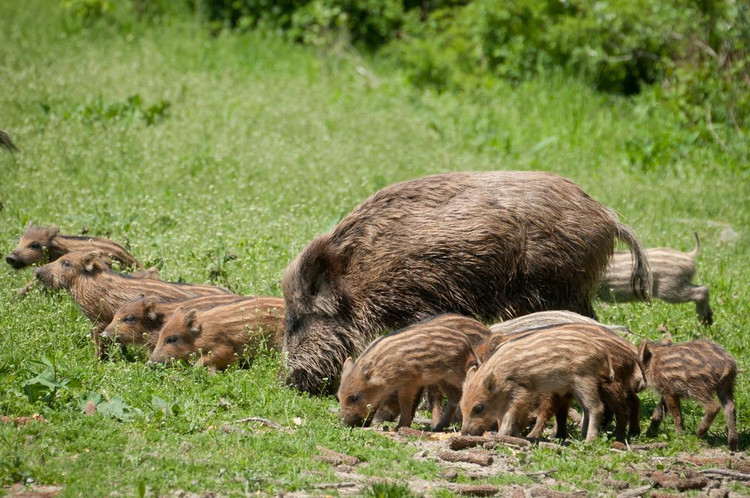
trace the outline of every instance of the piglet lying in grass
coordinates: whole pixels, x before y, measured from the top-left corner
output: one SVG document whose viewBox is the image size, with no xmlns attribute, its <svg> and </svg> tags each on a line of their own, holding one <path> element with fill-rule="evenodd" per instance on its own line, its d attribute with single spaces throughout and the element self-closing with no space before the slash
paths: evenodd
<svg viewBox="0 0 750 498">
<path fill-rule="evenodd" d="M 141 295 L 118 308 L 112 320 L 101 335 L 109 339 L 116 339 L 118 343 L 125 345 L 131 344 L 145 347 L 151 350 L 156 346 L 161 328 L 178 307 L 204 311 L 218 306 L 249 299 L 242 296 L 231 294 L 216 294 L 172 301 L 167 301 L 155 295 Z"/>
<path fill-rule="evenodd" d="M 247 350 L 259 347 L 280 350 L 283 342 L 284 320 L 284 299 L 271 297 L 258 297 L 223 305 L 204 311 L 182 307 L 178 307 L 161 329 L 156 346 L 149 361 L 156 363 L 167 363 L 179 360 L 187 360 L 196 354 L 201 364 L 213 370 L 223 370 L 240 359 L 247 356 Z"/>
<path fill-rule="evenodd" d="M 101 342 L 100 334 L 111 321 L 117 309 L 125 303 L 141 294 L 154 294 L 166 300 L 182 299 L 204 295 L 231 294 L 227 289 L 209 285 L 165 282 L 155 278 L 138 278 L 112 271 L 107 264 L 106 255 L 100 251 L 82 251 L 65 254 L 53 262 L 35 270 L 35 274 L 38 280 L 47 287 L 54 289 L 64 289 L 68 291 L 84 313 L 94 324 L 92 332 L 97 355 L 103 357 L 107 350 Z"/>
<path fill-rule="evenodd" d="M 646 370 L 646 378 L 649 385 L 662 396 L 654 412 L 648 434 L 655 435 L 664 415 L 664 410 L 668 409 L 675 423 L 677 433 L 683 432 L 680 398 L 694 398 L 704 407 L 705 415 L 697 430 L 698 437 L 704 437 L 707 431 L 720 409 L 720 404 L 713 398 L 716 393 L 724 409 L 728 432 L 728 441 L 730 449 L 737 450 L 738 438 L 735 425 L 735 406 L 733 393 L 737 371 L 736 362 L 730 354 L 716 343 L 705 340 L 696 340 L 675 344 L 669 340 L 659 343 L 646 341 L 640 344 L 639 353 Z"/>
</svg>

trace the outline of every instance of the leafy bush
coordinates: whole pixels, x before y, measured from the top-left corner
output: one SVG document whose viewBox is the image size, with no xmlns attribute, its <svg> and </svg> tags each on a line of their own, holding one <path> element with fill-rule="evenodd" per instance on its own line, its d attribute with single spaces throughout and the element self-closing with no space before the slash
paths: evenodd
<svg viewBox="0 0 750 498">
<path fill-rule="evenodd" d="M 414 84 L 443 90 L 473 88 L 489 77 L 497 77 L 514 82 L 525 80 L 543 71 L 566 71 L 582 78 L 600 91 L 629 95 L 637 94 L 654 84 L 659 84 L 659 99 L 668 101 L 684 122 L 694 125 L 708 123 L 707 135 L 715 135 L 713 121 L 740 129 L 747 125 L 750 98 L 747 56 L 750 51 L 750 6 L 737 0 L 685 0 L 677 2 L 659 2 L 652 0 L 616 0 L 591 2 L 583 0 L 516 0 L 501 2 L 494 0 L 476 0 L 466 5 L 441 9 L 432 13 L 425 22 L 405 25 L 408 30 L 387 48 L 405 68 L 408 77 Z"/>
</svg>

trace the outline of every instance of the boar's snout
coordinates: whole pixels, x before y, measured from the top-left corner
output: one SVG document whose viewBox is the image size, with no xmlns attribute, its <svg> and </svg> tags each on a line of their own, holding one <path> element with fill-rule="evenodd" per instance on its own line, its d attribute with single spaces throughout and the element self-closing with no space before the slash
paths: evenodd
<svg viewBox="0 0 750 498">
<path fill-rule="evenodd" d="M 6 257 L 6 262 L 12 266 L 13 268 L 18 269 L 23 268 L 25 265 L 13 252 Z"/>
</svg>

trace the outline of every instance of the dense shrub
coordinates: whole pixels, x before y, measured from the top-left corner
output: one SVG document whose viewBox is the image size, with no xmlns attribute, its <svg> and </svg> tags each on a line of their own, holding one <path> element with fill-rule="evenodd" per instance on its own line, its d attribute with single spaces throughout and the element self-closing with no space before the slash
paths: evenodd
<svg viewBox="0 0 750 498">
<path fill-rule="evenodd" d="M 194 12 L 207 20 L 214 31 L 255 29 L 276 32 L 295 41 L 325 47 L 341 41 L 389 55 L 403 67 L 409 80 L 418 87 L 430 87 L 440 91 L 473 89 L 496 77 L 516 83 L 544 72 L 564 71 L 581 78 L 599 91 L 627 95 L 639 94 L 646 88 L 655 103 L 667 103 L 684 123 L 699 128 L 700 134 L 722 145 L 722 126 L 742 130 L 750 120 L 750 80 L 748 58 L 750 51 L 750 7 L 745 0 L 679 0 L 667 2 L 656 0 L 236 0 L 184 0 Z M 84 25 L 127 8 L 139 18 L 166 13 L 167 0 L 134 0 L 122 3 L 109 0 L 62 0 L 68 11 Z"/>
</svg>

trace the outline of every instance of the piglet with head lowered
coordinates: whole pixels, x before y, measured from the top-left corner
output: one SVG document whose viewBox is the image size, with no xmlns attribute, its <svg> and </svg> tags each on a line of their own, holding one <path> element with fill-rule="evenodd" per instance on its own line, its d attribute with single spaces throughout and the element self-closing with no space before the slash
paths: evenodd
<svg viewBox="0 0 750 498">
<path fill-rule="evenodd" d="M 223 370 L 240 359 L 248 357 L 248 349 L 263 347 L 280 351 L 283 340 L 283 326 L 284 304 L 283 299 L 272 297 L 258 297 L 218 306 L 206 311 L 178 307 L 161 329 L 156 346 L 149 360 L 154 363 L 169 363 L 174 361 L 190 359 L 192 355 L 197 355 L 201 364 L 212 370 Z"/>
<path fill-rule="evenodd" d="M 510 434 L 518 430 L 518 420 L 524 420 L 531 404 L 540 394 L 547 393 L 558 395 L 562 398 L 569 395 L 576 399 L 585 410 L 585 422 L 582 432 L 587 442 L 596 438 L 605 406 L 603 399 L 602 387 L 615 381 L 625 384 L 634 383 L 635 379 L 617 379 L 618 373 L 614 368 L 608 345 L 601 342 L 601 331 L 591 329 L 594 325 L 576 324 L 549 327 L 531 331 L 503 342 L 479 368 L 472 367 L 467 374 L 461 406 L 463 420 L 462 434 L 481 434 L 497 421 L 501 433 Z"/>
<path fill-rule="evenodd" d="M 475 319 L 447 313 L 376 339 L 355 362 L 349 358 L 345 361 L 338 393 L 340 405 L 340 417 L 347 426 L 368 425 L 377 410 L 392 394 L 397 392 L 400 411 L 398 427 L 411 426 L 415 397 L 422 387 L 437 385 L 446 394 L 448 402 L 441 419 L 433 426 L 433 430 L 441 430 L 452 421 L 461 393 L 467 359 L 473 355 L 473 345 L 478 344 L 490 334 L 489 329 Z"/>
<path fill-rule="evenodd" d="M 381 331 L 401 328 L 446 311 L 486 320 L 507 319 L 533 312 L 554 309 L 566 309 L 594 317 L 591 301 L 618 238 L 632 247 L 635 264 L 630 281 L 639 296 L 645 299 L 650 277 L 646 257 L 632 230 L 618 222 L 613 212 L 587 195 L 578 185 L 562 177 L 538 172 L 497 171 L 445 173 L 392 185 L 369 197 L 329 232 L 313 240 L 286 269 L 282 281 L 286 305 L 285 349 L 289 372 L 288 383 L 311 393 L 320 393 L 324 385 L 335 388 L 345 358 L 359 354 Z"/>
</svg>

